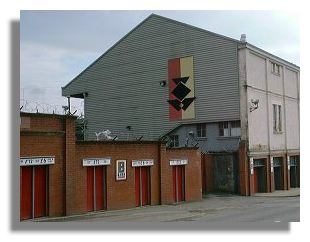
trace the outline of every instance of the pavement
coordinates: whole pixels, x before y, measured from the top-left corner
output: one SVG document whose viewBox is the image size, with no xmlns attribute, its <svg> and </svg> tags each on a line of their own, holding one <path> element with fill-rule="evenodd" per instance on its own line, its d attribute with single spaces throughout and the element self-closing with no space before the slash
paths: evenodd
<svg viewBox="0 0 310 242">
<path fill-rule="evenodd" d="M 254 196 L 259 197 L 293 197 L 300 196 L 300 188 L 292 188 L 289 190 L 277 190 L 271 193 L 258 193 L 254 194 Z"/>
<path fill-rule="evenodd" d="M 211 221 L 229 221 L 233 222 L 238 221 L 244 222 L 253 221 L 299 221 L 299 204 L 300 188 L 293 188 L 289 190 L 277 191 L 270 193 L 258 193 L 253 196 L 243 196 L 231 194 L 219 193 L 217 194 L 213 193 L 204 195 L 202 201 L 192 202 L 187 202 L 171 205 L 147 206 L 121 210 L 113 210 L 97 212 L 80 215 L 52 218 L 47 217 L 29 220 L 37 222 L 41 221 L 50 222 L 79 221 L 96 221 L 119 222 L 131 221 L 138 222 L 146 222 L 151 221 L 160 222 Z M 264 198 L 269 197 L 269 199 Z"/>
</svg>

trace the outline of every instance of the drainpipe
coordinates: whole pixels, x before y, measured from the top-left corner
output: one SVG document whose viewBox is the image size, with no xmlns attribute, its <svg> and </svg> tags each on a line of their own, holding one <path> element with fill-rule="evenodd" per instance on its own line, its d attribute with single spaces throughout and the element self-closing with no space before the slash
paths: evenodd
<svg viewBox="0 0 310 242">
<path fill-rule="evenodd" d="M 162 158 L 161 153 L 161 142 L 159 139 L 158 144 L 158 171 L 159 187 L 159 194 L 158 192 L 159 196 L 158 195 L 159 199 L 159 204 L 162 205 L 161 194 L 162 189 L 161 188 L 162 181 L 161 180 L 161 156 Z"/>
</svg>

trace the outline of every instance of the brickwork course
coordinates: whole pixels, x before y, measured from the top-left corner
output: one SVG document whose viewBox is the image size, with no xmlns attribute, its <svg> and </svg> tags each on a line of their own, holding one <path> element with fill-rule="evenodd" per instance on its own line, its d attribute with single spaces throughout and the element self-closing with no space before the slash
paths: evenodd
<svg viewBox="0 0 310 242">
<path fill-rule="evenodd" d="M 169 163 L 170 159 L 187 159 L 189 163 L 185 165 L 185 201 L 198 201 L 202 199 L 201 175 L 201 152 L 196 148 L 168 149 L 165 143 L 158 141 L 75 141 L 75 123 L 76 117 L 72 116 L 21 113 L 20 142 L 20 157 L 26 158 L 50 156 L 55 157 L 55 164 L 46 165 L 47 174 L 44 179 L 48 180 L 45 192 L 47 200 L 44 205 L 47 209 L 45 216 L 51 217 L 64 216 L 87 213 L 87 197 L 88 193 L 87 172 L 87 167 L 83 166 L 83 159 L 98 158 L 111 158 L 111 163 L 105 166 L 106 174 L 105 182 L 106 190 L 106 210 L 123 209 L 136 207 L 136 200 L 135 167 L 132 167 L 132 160 L 152 159 L 154 164 L 149 167 L 149 185 L 148 189 L 149 197 L 148 205 L 170 204 L 174 203 L 172 167 Z M 116 160 L 126 160 L 126 180 L 116 180 Z M 36 181 L 32 180 L 31 184 L 26 184 L 20 172 L 21 194 L 26 186 L 31 190 L 31 186 L 36 187 Z M 31 199 L 35 199 L 33 207 L 37 206 L 36 195 L 37 191 L 32 190 L 34 194 Z M 23 204 L 21 200 L 21 211 Z M 20 171 L 24 169 L 22 165 Z M 36 217 L 35 215 L 28 218 Z"/>
</svg>

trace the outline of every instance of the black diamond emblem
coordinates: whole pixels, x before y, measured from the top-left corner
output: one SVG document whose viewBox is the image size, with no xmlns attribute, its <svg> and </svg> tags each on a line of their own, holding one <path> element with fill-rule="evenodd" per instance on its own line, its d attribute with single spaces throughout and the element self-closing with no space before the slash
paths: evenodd
<svg viewBox="0 0 310 242">
<path fill-rule="evenodd" d="M 188 80 L 190 78 L 188 77 L 182 77 L 178 78 L 174 78 L 173 80 L 177 86 L 180 82 L 181 82 L 185 84 Z"/>
<path fill-rule="evenodd" d="M 174 107 L 177 111 L 180 111 L 181 109 L 180 105 L 181 103 L 179 100 L 175 99 L 173 100 L 168 100 L 168 103 Z"/>
<path fill-rule="evenodd" d="M 181 81 L 175 88 L 172 92 L 172 94 L 180 100 L 183 100 L 186 96 L 191 90 L 185 86 Z"/>
<path fill-rule="evenodd" d="M 185 111 L 195 99 L 195 97 L 190 97 L 192 98 L 185 98 L 182 102 L 182 109 Z"/>
</svg>

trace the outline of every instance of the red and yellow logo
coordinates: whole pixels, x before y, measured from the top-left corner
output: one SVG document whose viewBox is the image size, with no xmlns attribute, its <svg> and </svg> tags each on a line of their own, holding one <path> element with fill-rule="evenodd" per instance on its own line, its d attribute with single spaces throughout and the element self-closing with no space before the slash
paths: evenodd
<svg viewBox="0 0 310 242">
<path fill-rule="evenodd" d="M 195 118 L 195 109 L 194 105 L 195 95 L 194 88 L 193 65 L 193 56 L 188 57 L 172 59 L 168 61 L 168 69 L 169 91 L 169 115 L 170 121 L 180 120 L 187 119 Z"/>
</svg>

